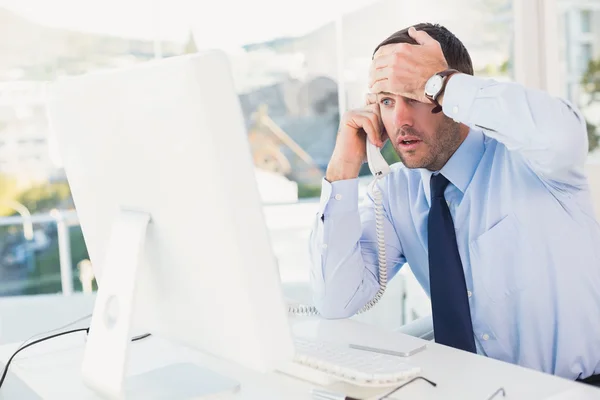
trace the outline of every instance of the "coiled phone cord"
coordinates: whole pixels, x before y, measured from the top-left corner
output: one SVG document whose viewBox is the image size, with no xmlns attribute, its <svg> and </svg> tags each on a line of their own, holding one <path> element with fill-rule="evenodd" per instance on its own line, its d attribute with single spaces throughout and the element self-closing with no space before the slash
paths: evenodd
<svg viewBox="0 0 600 400">
<path fill-rule="evenodd" d="M 384 214 L 382 194 L 376 182 L 381 178 L 375 178 L 368 187 L 374 199 L 375 212 L 376 232 L 378 251 L 378 271 L 379 289 L 372 299 L 356 313 L 363 313 L 374 307 L 382 297 L 387 287 L 387 263 L 385 243 L 384 232 Z M 310 316 L 319 315 L 318 310 L 313 306 L 301 304 L 292 304 L 288 306 L 288 313 L 297 316 Z"/>
</svg>

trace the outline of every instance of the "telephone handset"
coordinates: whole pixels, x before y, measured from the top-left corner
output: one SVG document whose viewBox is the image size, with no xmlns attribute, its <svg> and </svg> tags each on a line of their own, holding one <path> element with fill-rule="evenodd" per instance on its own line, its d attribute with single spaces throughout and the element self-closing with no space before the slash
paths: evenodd
<svg viewBox="0 0 600 400">
<path fill-rule="evenodd" d="M 391 172 L 391 169 L 382 155 L 379 148 L 371 143 L 367 137 L 366 142 L 366 150 L 368 166 L 371 172 L 375 178 L 369 186 L 369 190 L 374 200 L 377 244 L 378 248 L 378 261 L 379 289 L 375 296 L 357 313 L 362 313 L 367 311 L 377 304 L 385 292 L 387 285 L 387 264 L 384 233 L 384 214 L 381 191 L 377 185 L 377 181 Z M 313 306 L 298 304 L 288 306 L 288 314 L 308 316 L 313 315 L 318 315 L 318 310 Z"/>
<path fill-rule="evenodd" d="M 390 172 L 390 168 L 383 156 L 380 149 L 374 145 L 367 139 L 366 142 L 366 148 L 367 160 L 369 168 L 374 177 L 378 179 L 386 175 Z"/>
</svg>

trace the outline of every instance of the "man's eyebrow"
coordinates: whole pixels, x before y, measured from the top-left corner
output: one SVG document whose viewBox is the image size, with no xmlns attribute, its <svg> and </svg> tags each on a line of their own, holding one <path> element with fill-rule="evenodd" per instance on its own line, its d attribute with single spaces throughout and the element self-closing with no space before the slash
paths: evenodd
<svg viewBox="0 0 600 400">
<path fill-rule="evenodd" d="M 380 92 L 376 94 L 377 101 L 379 101 L 383 98 L 386 97 L 390 97 L 395 98 L 399 97 L 405 100 L 410 100 L 410 101 L 415 100 L 409 97 L 398 95 L 388 92 Z"/>
</svg>

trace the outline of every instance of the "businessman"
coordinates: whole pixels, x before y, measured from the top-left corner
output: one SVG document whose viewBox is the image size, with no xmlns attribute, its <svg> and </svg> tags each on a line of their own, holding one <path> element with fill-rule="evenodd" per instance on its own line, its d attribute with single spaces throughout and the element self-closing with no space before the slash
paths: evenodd
<svg viewBox="0 0 600 400">
<path fill-rule="evenodd" d="M 321 205 L 310 240 L 312 264 L 311 281 L 318 310 L 326 318 L 348 318 L 372 299 L 379 288 L 374 202 L 369 194 L 363 204 L 358 204 L 358 173 L 365 159 L 365 137 L 380 148 L 388 139 L 403 162 L 377 183 L 383 195 L 385 244 L 389 279 L 407 262 L 431 300 L 435 340 L 439 343 L 571 379 L 598 382 L 600 375 L 600 225 L 595 219 L 584 169 L 588 144 L 584 118 L 570 103 L 519 85 L 474 77 L 470 56 L 460 40 L 441 25 L 420 24 L 393 34 L 375 49 L 370 72 L 370 93 L 366 107 L 348 112 L 342 118 L 335 147 L 322 186 Z"/>
</svg>

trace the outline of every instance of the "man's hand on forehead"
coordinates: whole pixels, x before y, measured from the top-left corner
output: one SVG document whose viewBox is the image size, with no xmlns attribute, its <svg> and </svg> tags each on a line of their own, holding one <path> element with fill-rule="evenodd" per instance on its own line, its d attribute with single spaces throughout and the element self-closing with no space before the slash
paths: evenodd
<svg viewBox="0 0 600 400">
<path fill-rule="evenodd" d="M 365 97 L 365 104 L 368 105 L 373 104 L 377 104 L 378 102 L 378 95 L 374 93 L 367 93 Z"/>
<path fill-rule="evenodd" d="M 399 43 L 386 45 L 379 48 L 375 54 L 369 72 L 369 82 L 370 92 L 375 94 L 385 92 L 391 93 L 426 103 L 430 103 L 424 94 L 424 87 L 428 79 L 436 73 L 447 69 L 448 65 L 438 42 L 424 31 L 418 31 L 412 27 L 407 32 L 418 44 Z"/>
<path fill-rule="evenodd" d="M 394 52 L 398 52 L 400 48 L 404 47 L 404 45 L 410 46 L 414 46 L 412 44 L 406 43 L 391 43 L 393 44 L 388 44 L 380 47 L 376 52 L 374 55 L 374 58 L 390 55 L 396 53 Z"/>
</svg>

